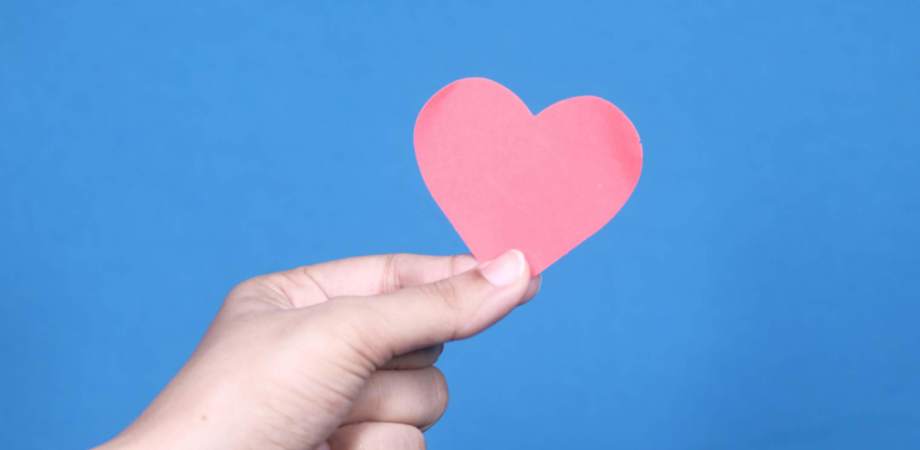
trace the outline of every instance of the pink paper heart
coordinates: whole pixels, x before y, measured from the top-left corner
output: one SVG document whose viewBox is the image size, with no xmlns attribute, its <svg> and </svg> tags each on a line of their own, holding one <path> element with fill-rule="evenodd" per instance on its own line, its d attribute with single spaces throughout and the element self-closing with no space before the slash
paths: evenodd
<svg viewBox="0 0 920 450">
<path fill-rule="evenodd" d="M 638 134 L 629 119 L 615 106 L 602 98 L 590 96 L 574 97 L 557 102 L 535 116 L 513 92 L 496 82 L 482 77 L 457 80 L 438 91 L 423 107 L 416 121 L 414 140 L 417 160 L 423 177 L 435 200 L 478 260 L 489 260 L 512 248 L 523 250 L 535 276 L 600 229 L 616 215 L 633 192 L 641 172 L 642 152 Z"/>
</svg>

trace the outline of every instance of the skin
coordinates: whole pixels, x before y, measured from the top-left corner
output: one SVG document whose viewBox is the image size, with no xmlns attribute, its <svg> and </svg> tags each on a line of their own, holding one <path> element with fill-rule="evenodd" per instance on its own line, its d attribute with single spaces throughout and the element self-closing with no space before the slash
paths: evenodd
<svg viewBox="0 0 920 450">
<path fill-rule="evenodd" d="M 425 449 L 423 430 L 437 422 L 447 406 L 448 394 L 444 376 L 434 365 L 444 342 L 473 336 L 534 296 L 539 288 L 540 278 L 532 278 L 523 254 L 514 250 L 481 265 L 468 255 L 442 257 L 404 254 L 350 258 L 257 277 L 234 288 L 190 360 L 136 421 L 102 448 L 372 450 Z"/>
</svg>

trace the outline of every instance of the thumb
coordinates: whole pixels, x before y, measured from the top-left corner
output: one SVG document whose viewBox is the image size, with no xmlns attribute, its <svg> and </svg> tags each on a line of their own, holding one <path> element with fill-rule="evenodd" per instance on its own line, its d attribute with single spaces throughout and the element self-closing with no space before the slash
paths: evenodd
<svg viewBox="0 0 920 450">
<path fill-rule="evenodd" d="M 372 297 L 339 298 L 333 301 L 330 320 L 348 324 L 350 328 L 358 330 L 363 338 L 356 344 L 372 347 L 365 350 L 385 361 L 393 356 L 447 341 L 469 337 L 492 325 L 526 300 L 535 287 L 528 288 L 531 283 L 530 270 L 523 253 L 517 250 L 510 250 L 493 260 L 485 262 L 471 270 L 433 283 L 410 287 L 388 294 Z M 537 278 L 532 283 L 540 283 Z"/>
</svg>

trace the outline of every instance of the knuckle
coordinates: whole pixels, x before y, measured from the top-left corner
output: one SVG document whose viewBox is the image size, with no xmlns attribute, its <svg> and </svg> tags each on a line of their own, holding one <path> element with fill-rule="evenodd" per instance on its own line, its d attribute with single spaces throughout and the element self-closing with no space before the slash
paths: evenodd
<svg viewBox="0 0 920 450">
<path fill-rule="evenodd" d="M 459 272 L 460 261 L 460 255 L 451 255 L 449 261 L 448 260 L 449 272 L 451 274 L 455 274 Z"/>
<path fill-rule="evenodd" d="M 241 303 L 249 300 L 256 299 L 277 303 L 282 303 L 281 298 L 281 293 L 276 290 L 267 275 L 260 275 L 240 282 L 231 289 L 225 298 L 224 303 L 225 307 Z"/>
<path fill-rule="evenodd" d="M 423 289 L 426 296 L 432 298 L 441 303 L 450 310 L 457 311 L 462 311 L 460 293 L 456 285 L 453 281 L 448 279 L 425 285 Z"/>
<path fill-rule="evenodd" d="M 230 298 L 248 294 L 262 289 L 265 282 L 265 275 L 261 275 L 247 279 L 236 284 L 230 291 L 227 297 Z"/>
<path fill-rule="evenodd" d="M 450 274 L 454 275 L 466 272 L 472 269 L 472 266 L 476 266 L 476 261 L 469 255 L 451 255 L 448 263 Z"/>
<path fill-rule="evenodd" d="M 400 258 L 401 258 L 400 254 L 389 254 L 384 257 L 383 277 L 382 275 L 379 288 L 380 292 L 389 293 L 400 289 L 401 285 L 399 278 L 398 267 Z"/>
<path fill-rule="evenodd" d="M 384 341 L 374 327 L 363 326 L 362 321 L 358 318 L 373 316 L 373 311 L 367 311 L 367 306 L 340 298 L 333 308 L 326 308 L 323 314 L 317 314 L 314 318 L 311 334 L 318 336 L 330 353 L 351 357 L 352 360 L 360 361 L 369 367 L 376 367 L 390 358 L 381 344 Z"/>
<path fill-rule="evenodd" d="M 405 279 L 404 267 L 408 265 L 414 255 L 407 253 L 394 253 L 385 255 L 384 262 L 383 274 L 379 288 L 380 292 L 385 293 L 391 293 L 403 289 L 408 284 L 413 284 Z"/>
</svg>

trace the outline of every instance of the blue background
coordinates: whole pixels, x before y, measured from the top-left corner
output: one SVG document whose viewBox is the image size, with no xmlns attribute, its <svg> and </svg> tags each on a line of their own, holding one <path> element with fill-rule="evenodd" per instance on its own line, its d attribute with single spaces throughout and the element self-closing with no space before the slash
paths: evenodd
<svg viewBox="0 0 920 450">
<path fill-rule="evenodd" d="M 920 3 L 914 1 L 708 2 L 421 2 L 410 4 L 275 1 L 39 2 L 21 0 L 0 4 L 0 321 L 1 448 L 77 448 L 101 442 L 130 422 L 188 357 L 231 285 L 252 275 L 349 255 L 401 251 L 444 254 L 466 250 L 424 188 L 414 161 L 411 137 L 415 116 L 427 97 L 461 76 L 484 75 L 510 86 L 536 111 L 568 95 L 596 94 L 614 101 L 634 120 L 645 145 L 645 171 L 633 198 L 610 225 L 547 271 L 541 296 L 484 335 L 449 346 L 441 361 L 452 388 L 451 409 L 429 436 L 431 448 L 815 449 L 920 448 L 920 180 L 920 31 Z"/>
</svg>

